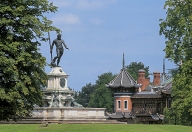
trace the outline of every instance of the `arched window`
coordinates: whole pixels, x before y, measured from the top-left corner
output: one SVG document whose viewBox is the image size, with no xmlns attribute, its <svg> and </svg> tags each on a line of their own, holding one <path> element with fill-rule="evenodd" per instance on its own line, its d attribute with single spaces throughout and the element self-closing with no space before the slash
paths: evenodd
<svg viewBox="0 0 192 132">
<path fill-rule="evenodd" d="M 116 109 L 121 110 L 121 101 L 118 100 L 117 102 L 119 103 L 117 104 L 118 108 Z"/>
<path fill-rule="evenodd" d="M 124 102 L 124 109 L 127 110 L 128 110 L 128 101 L 126 99 Z"/>
</svg>

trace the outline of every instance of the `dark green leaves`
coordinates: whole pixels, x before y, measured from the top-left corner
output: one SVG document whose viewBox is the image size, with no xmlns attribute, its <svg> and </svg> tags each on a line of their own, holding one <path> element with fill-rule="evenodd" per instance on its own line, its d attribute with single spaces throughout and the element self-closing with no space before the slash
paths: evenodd
<svg viewBox="0 0 192 132">
<path fill-rule="evenodd" d="M 126 67 L 126 68 L 129 74 L 137 81 L 138 77 L 138 71 L 142 69 L 145 70 L 145 77 L 148 77 L 149 75 L 149 66 L 145 67 L 143 63 L 141 62 L 132 62 L 127 66 Z"/>
<path fill-rule="evenodd" d="M 102 108 L 106 108 L 107 111 L 112 112 L 114 103 L 113 102 L 113 93 L 110 89 L 105 86 L 107 84 L 116 76 L 111 73 L 112 72 L 106 72 L 108 73 L 104 73 L 100 75 L 96 81 L 95 87 L 95 91 L 91 94 L 91 97 L 88 105 L 89 107 Z"/>
<path fill-rule="evenodd" d="M 165 2 L 165 6 L 167 10 L 167 16 L 165 20 L 161 19 L 160 28 L 160 35 L 164 34 L 166 41 L 166 48 L 165 46 L 166 57 L 171 59 L 176 63 L 177 63 L 181 60 L 184 60 L 188 55 L 188 50 L 186 49 L 190 48 L 190 46 L 192 42 L 192 37 L 191 39 L 192 33 L 192 15 L 191 17 L 192 11 L 192 1 L 184 0 L 168 0 Z"/>
<path fill-rule="evenodd" d="M 46 0 L 40 0 L 36 1 L 32 0 L 15 0 L 10 2 L 5 1 L 1 1 L 0 6 L 0 120 L 5 120 L 14 119 L 14 120 L 31 115 L 31 110 L 33 110 L 34 104 L 38 105 L 42 105 L 42 96 L 41 89 L 46 86 L 47 80 L 47 76 L 44 70 L 44 66 L 46 65 L 46 59 L 39 52 L 38 46 L 40 46 L 40 44 L 37 40 L 44 38 L 44 32 L 47 32 L 51 30 L 60 30 L 50 25 L 51 21 L 47 20 L 43 13 L 55 12 L 57 8 L 51 4 Z M 49 25 L 46 25 L 45 21 L 49 21 Z"/>
<path fill-rule="evenodd" d="M 174 73 L 172 92 L 173 101 L 172 105 L 172 109 L 171 113 L 175 113 L 173 114 L 177 117 L 174 118 L 177 119 L 178 123 L 186 125 L 192 125 L 192 120 L 191 122 L 192 116 L 192 83 L 192 66 L 192 44 L 192 1 L 190 0 L 167 0 L 165 3 L 165 8 L 167 11 L 167 16 L 165 20 L 161 20 L 160 27 L 160 34 L 165 36 L 166 42 L 166 46 L 164 50 L 166 54 L 166 57 L 172 60 L 177 64 L 181 62 L 182 62 L 179 66 Z M 172 118 L 173 120 L 173 117 L 169 117 Z"/>
<path fill-rule="evenodd" d="M 105 85 L 109 83 L 114 77 L 114 75 L 110 72 L 106 72 L 108 73 L 104 73 L 98 76 L 98 79 L 97 79 L 95 84 L 94 85 L 90 83 L 86 84 L 86 86 L 82 87 L 81 91 L 79 92 L 79 96 L 77 96 L 76 101 L 81 104 L 85 107 L 102 108 L 106 108 L 108 112 L 109 111 L 111 112 L 113 109 L 113 104 L 114 106 L 113 99 L 113 92 L 108 88 Z"/>
<path fill-rule="evenodd" d="M 86 86 L 82 87 L 81 91 L 78 96 L 77 95 L 76 101 L 84 107 L 87 107 L 91 97 L 91 95 L 95 90 L 95 85 L 92 85 L 91 83 L 87 83 L 89 84 L 86 84 Z"/>
</svg>

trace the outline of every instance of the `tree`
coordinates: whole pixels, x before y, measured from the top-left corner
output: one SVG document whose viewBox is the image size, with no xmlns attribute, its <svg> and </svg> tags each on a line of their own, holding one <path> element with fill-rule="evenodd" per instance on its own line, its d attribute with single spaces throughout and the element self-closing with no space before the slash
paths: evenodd
<svg viewBox="0 0 192 132">
<path fill-rule="evenodd" d="M 91 98 L 88 105 L 90 107 L 103 108 L 107 108 L 105 109 L 108 109 L 106 110 L 111 112 L 113 109 L 113 104 L 114 106 L 113 99 L 113 92 L 105 86 L 107 84 L 116 76 L 114 75 L 110 72 L 106 73 L 104 73 L 99 76 L 98 75 L 98 80 L 96 80 L 95 89 L 96 90 L 92 93 Z"/>
<path fill-rule="evenodd" d="M 179 69 L 178 73 L 174 75 L 173 81 L 172 94 L 173 100 L 172 107 L 173 111 L 177 116 L 177 122 L 179 122 L 184 125 L 192 125 L 192 89 L 192 79 L 191 81 L 192 75 L 192 59 L 191 59 L 187 61 L 186 60 L 183 64 Z"/>
<path fill-rule="evenodd" d="M 178 118 L 176 113 L 174 113 L 174 109 L 170 108 L 172 109 L 168 108 L 164 108 L 164 112 L 163 110 L 164 115 L 163 124 L 170 124 L 174 125 L 181 124 L 181 123 L 179 119 L 180 118 Z"/>
<path fill-rule="evenodd" d="M 96 83 L 97 87 L 98 87 L 104 84 L 107 84 L 116 76 L 114 75 L 110 72 L 106 72 L 108 73 L 104 73 L 97 77 L 99 78 L 96 80 Z"/>
<path fill-rule="evenodd" d="M 113 94 L 111 90 L 110 92 L 110 88 L 109 90 L 103 83 L 102 85 L 99 85 L 101 86 L 97 88 L 91 96 L 91 97 L 90 101 L 88 105 L 89 107 L 102 108 L 106 108 L 106 110 L 112 112 L 114 106 L 113 105 Z"/>
<path fill-rule="evenodd" d="M 41 89 L 46 86 L 47 76 L 44 70 L 44 66 L 46 65 L 46 59 L 39 52 L 38 46 L 40 46 L 40 42 L 37 41 L 42 38 L 45 40 L 43 33 L 52 30 L 59 30 L 51 25 L 50 27 L 51 22 L 43 15 L 44 13 L 55 12 L 57 9 L 53 4 L 48 2 L 48 0 L 41 0 L 37 1 L 31 0 L 10 0 L 8 1 L 1 1 L 0 6 L 0 120 L 7 120 L 11 119 L 15 120 L 22 117 L 31 116 L 31 112 L 34 108 L 34 104 L 38 105 L 42 105 L 42 96 Z"/>
<path fill-rule="evenodd" d="M 76 101 L 84 107 L 87 107 L 91 97 L 91 95 L 95 90 L 95 85 L 93 85 L 90 83 L 88 84 L 85 85 L 87 86 L 82 87 L 81 91 L 78 96 L 77 95 Z"/>
<path fill-rule="evenodd" d="M 166 41 L 166 46 L 164 50 L 166 54 L 166 57 L 169 58 L 175 62 L 176 64 L 182 61 L 183 63 L 185 60 L 189 60 L 192 56 L 191 52 L 192 44 L 192 22 L 191 24 L 192 19 L 191 15 L 192 11 L 192 1 L 188 0 L 167 0 L 165 3 L 164 8 L 167 9 L 167 16 L 165 20 L 161 19 L 159 20 L 161 21 L 160 26 L 160 35 L 164 34 Z"/>
<path fill-rule="evenodd" d="M 191 17 L 192 11 L 192 1 L 188 0 L 167 0 L 164 6 L 167 11 L 166 13 L 167 15 L 166 20 L 160 19 L 161 23 L 160 24 L 160 35 L 164 35 L 166 40 L 166 46 L 164 50 L 166 54 L 166 57 L 173 61 L 177 64 L 179 63 L 179 67 L 177 72 L 176 73 L 173 77 L 172 97 L 173 97 L 172 109 L 173 111 L 177 116 L 180 123 L 186 125 L 192 125 L 192 120 L 191 122 L 192 116 L 192 78 L 192 53 L 191 55 L 192 47 L 192 15 Z"/>
<path fill-rule="evenodd" d="M 148 77 L 149 75 L 149 66 L 145 67 L 143 63 L 141 62 L 136 63 L 138 62 L 132 62 L 127 66 L 126 67 L 126 68 L 129 74 L 136 80 L 138 79 L 138 71 L 142 69 L 145 70 L 145 77 Z"/>
<path fill-rule="evenodd" d="M 178 66 L 177 68 L 169 69 L 168 73 L 170 76 L 171 77 L 172 77 L 178 73 L 179 69 Z"/>
</svg>

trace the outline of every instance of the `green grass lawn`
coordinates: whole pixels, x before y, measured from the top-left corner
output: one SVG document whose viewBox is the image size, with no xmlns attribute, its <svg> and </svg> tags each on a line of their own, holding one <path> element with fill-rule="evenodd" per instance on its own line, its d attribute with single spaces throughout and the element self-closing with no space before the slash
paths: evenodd
<svg viewBox="0 0 192 132">
<path fill-rule="evenodd" d="M 170 125 L 150 125 L 132 124 L 49 124 L 48 127 L 38 127 L 41 125 L 37 124 L 0 124 L 0 132 L 192 132 L 192 127 L 188 126 Z"/>
</svg>

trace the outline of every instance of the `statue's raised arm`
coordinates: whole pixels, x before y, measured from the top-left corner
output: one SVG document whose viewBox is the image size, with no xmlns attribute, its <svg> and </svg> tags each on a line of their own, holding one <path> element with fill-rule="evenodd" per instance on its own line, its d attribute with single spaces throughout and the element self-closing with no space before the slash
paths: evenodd
<svg viewBox="0 0 192 132">
<path fill-rule="evenodd" d="M 52 66 L 54 67 L 59 66 L 60 60 L 64 52 L 63 44 L 65 48 L 69 50 L 69 49 L 65 43 L 64 40 L 61 39 L 61 34 L 58 34 L 56 39 L 55 40 L 54 39 L 50 48 L 50 52 L 52 53 L 53 46 L 55 45 L 56 47 L 56 55 L 53 59 L 51 63 Z M 55 64 L 55 62 L 57 59 L 57 64 Z"/>
</svg>

